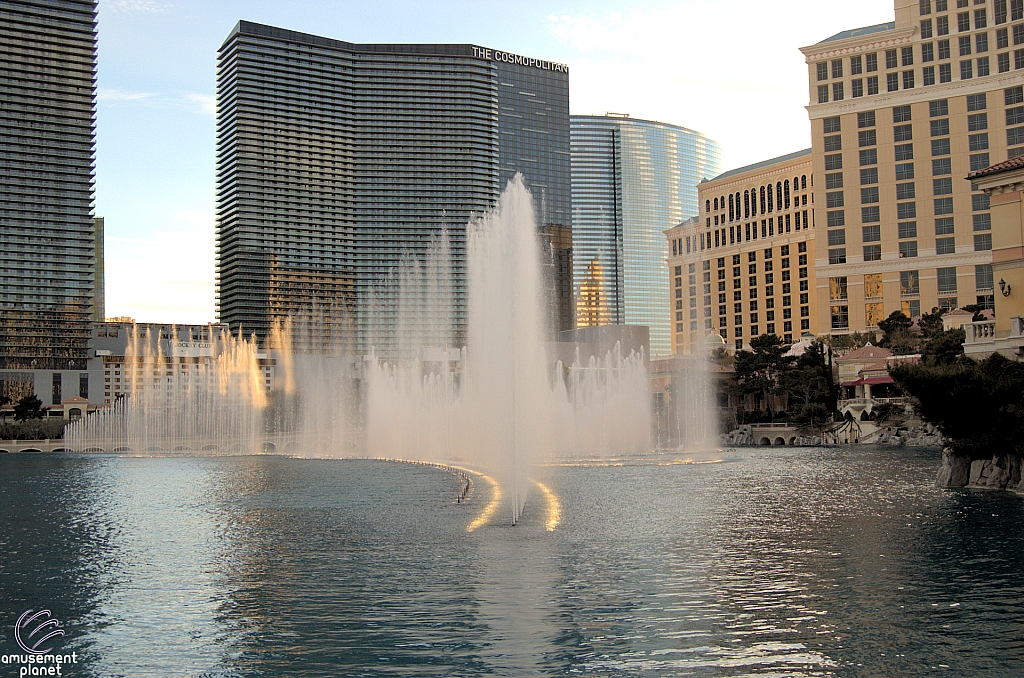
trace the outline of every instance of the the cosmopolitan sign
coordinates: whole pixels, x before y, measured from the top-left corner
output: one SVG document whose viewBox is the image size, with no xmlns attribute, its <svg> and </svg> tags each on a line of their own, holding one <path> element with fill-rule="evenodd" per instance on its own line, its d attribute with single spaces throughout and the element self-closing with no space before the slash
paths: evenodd
<svg viewBox="0 0 1024 678">
<path fill-rule="evenodd" d="M 564 64 L 527 57 L 497 50 L 494 50 L 472 46 L 474 57 L 506 63 L 531 67 L 559 72 L 568 72 L 568 66 Z"/>
</svg>

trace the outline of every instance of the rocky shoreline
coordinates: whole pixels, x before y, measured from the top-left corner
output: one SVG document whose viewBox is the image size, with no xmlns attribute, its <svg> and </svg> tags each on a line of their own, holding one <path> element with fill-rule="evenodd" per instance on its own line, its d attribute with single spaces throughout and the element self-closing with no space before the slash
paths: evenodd
<svg viewBox="0 0 1024 678">
<path fill-rule="evenodd" d="M 1022 458 L 1014 454 L 998 454 L 989 459 L 972 460 L 967 457 L 955 455 L 947 448 L 943 448 L 942 463 L 937 473 L 936 485 L 941 488 L 970 488 L 1008 490 L 1024 494 L 1024 480 L 1022 480 Z"/>
</svg>

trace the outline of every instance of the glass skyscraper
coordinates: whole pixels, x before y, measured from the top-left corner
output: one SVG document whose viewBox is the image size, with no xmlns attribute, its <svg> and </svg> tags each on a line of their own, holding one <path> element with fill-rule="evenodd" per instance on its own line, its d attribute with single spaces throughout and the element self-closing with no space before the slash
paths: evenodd
<svg viewBox="0 0 1024 678">
<path fill-rule="evenodd" d="M 432 237 L 446 229 L 450 242 L 454 300 L 452 336 L 459 342 L 465 321 L 465 250 L 467 221 L 491 207 L 507 181 L 521 171 L 535 198 L 539 227 L 549 245 L 549 281 L 553 330 L 572 327 L 568 74 L 565 66 L 471 45 L 359 45 L 243 21 L 238 23 L 220 50 L 218 72 L 218 209 L 217 232 L 219 318 L 233 329 L 266 337 L 274 321 L 316 310 L 344 326 L 329 330 L 351 334 L 352 341 L 365 349 L 372 317 L 369 300 L 386 275 L 427 252 Z"/>
<path fill-rule="evenodd" d="M 55 370 L 53 392 L 58 398 L 60 370 L 85 370 L 90 321 L 96 301 L 96 233 L 92 210 L 93 197 L 96 45 L 96 3 L 90 0 L 10 0 L 0 3 L 0 80 L 3 103 L 0 107 L 0 369 L 24 371 L 0 373 L 0 390 L 15 396 L 24 394 L 8 385 L 30 383 L 33 370 Z"/>
<path fill-rule="evenodd" d="M 573 275 L 578 325 L 611 324 L 645 325 L 650 328 L 651 356 L 671 354 L 669 283 L 666 273 L 667 241 L 662 232 L 698 214 L 697 185 L 703 178 L 716 176 L 721 170 L 721 146 L 698 132 L 678 126 L 617 115 L 571 116 Z"/>
</svg>

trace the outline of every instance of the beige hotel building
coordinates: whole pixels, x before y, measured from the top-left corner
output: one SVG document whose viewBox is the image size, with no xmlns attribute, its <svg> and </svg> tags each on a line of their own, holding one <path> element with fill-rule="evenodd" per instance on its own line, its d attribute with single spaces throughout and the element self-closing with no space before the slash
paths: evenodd
<svg viewBox="0 0 1024 678">
<path fill-rule="evenodd" d="M 817 325 L 812 295 L 814 275 L 812 267 L 815 260 L 812 161 L 812 150 L 808 149 L 726 172 L 697 186 L 701 215 L 665 232 L 669 241 L 669 265 L 673 326 L 673 354 L 695 353 L 709 333 L 719 333 L 731 350 L 743 349 L 750 338 L 763 334 L 776 334 L 789 343 Z"/>
<path fill-rule="evenodd" d="M 895 0 L 895 22 L 844 31 L 802 50 L 808 64 L 812 150 L 728 172 L 700 185 L 701 216 L 666 232 L 670 242 L 669 273 L 673 296 L 673 351 L 686 354 L 711 331 L 719 331 L 731 347 L 742 347 L 752 334 L 773 332 L 789 341 L 808 329 L 818 336 L 870 330 L 897 309 L 914 318 L 935 308 L 950 309 L 972 304 L 993 308 L 992 223 L 989 197 L 965 177 L 971 172 L 1024 154 L 1024 0 Z M 808 177 L 807 198 L 810 229 L 778 232 L 778 198 L 770 212 L 760 199 L 761 187 L 797 174 Z M 807 256 L 810 279 L 791 274 L 788 313 L 777 280 L 768 298 L 769 283 L 759 279 L 778 271 L 782 255 L 773 248 L 772 271 L 765 270 L 768 239 L 780 248 L 791 237 L 807 252 L 790 250 L 789 258 Z M 758 198 L 748 213 L 746 201 L 753 190 Z M 795 210 L 783 195 L 782 210 Z M 809 285 L 810 301 L 802 302 Z M 773 319 L 768 322 L 769 297 Z"/>
</svg>

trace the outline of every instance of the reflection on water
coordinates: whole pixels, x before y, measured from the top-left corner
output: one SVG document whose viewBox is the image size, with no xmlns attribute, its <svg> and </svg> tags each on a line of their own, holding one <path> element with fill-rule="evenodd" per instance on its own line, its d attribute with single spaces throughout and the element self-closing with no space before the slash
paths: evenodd
<svg viewBox="0 0 1024 678">
<path fill-rule="evenodd" d="M 85 656 L 72 675 L 112 676 L 561 675 L 911 675 L 946 669 L 961 675 L 1018 675 L 1024 652 L 1024 614 L 1018 599 L 1024 587 L 1024 503 L 1010 493 L 938 491 L 931 486 L 938 453 L 925 451 L 776 449 L 724 453 L 720 463 L 677 463 L 661 458 L 614 465 L 551 466 L 539 477 L 522 522 L 514 528 L 497 520 L 466 531 L 495 497 L 488 483 L 478 478 L 469 503 L 455 503 L 462 480 L 438 468 L 364 460 L 308 460 L 267 457 L 146 459 L 96 456 L 6 455 L 0 458 L 0 624 L 9 629 L 23 609 L 48 606 L 69 630 L 62 648 Z M 0 632 L 0 653 L 15 652 L 12 636 Z"/>
</svg>

